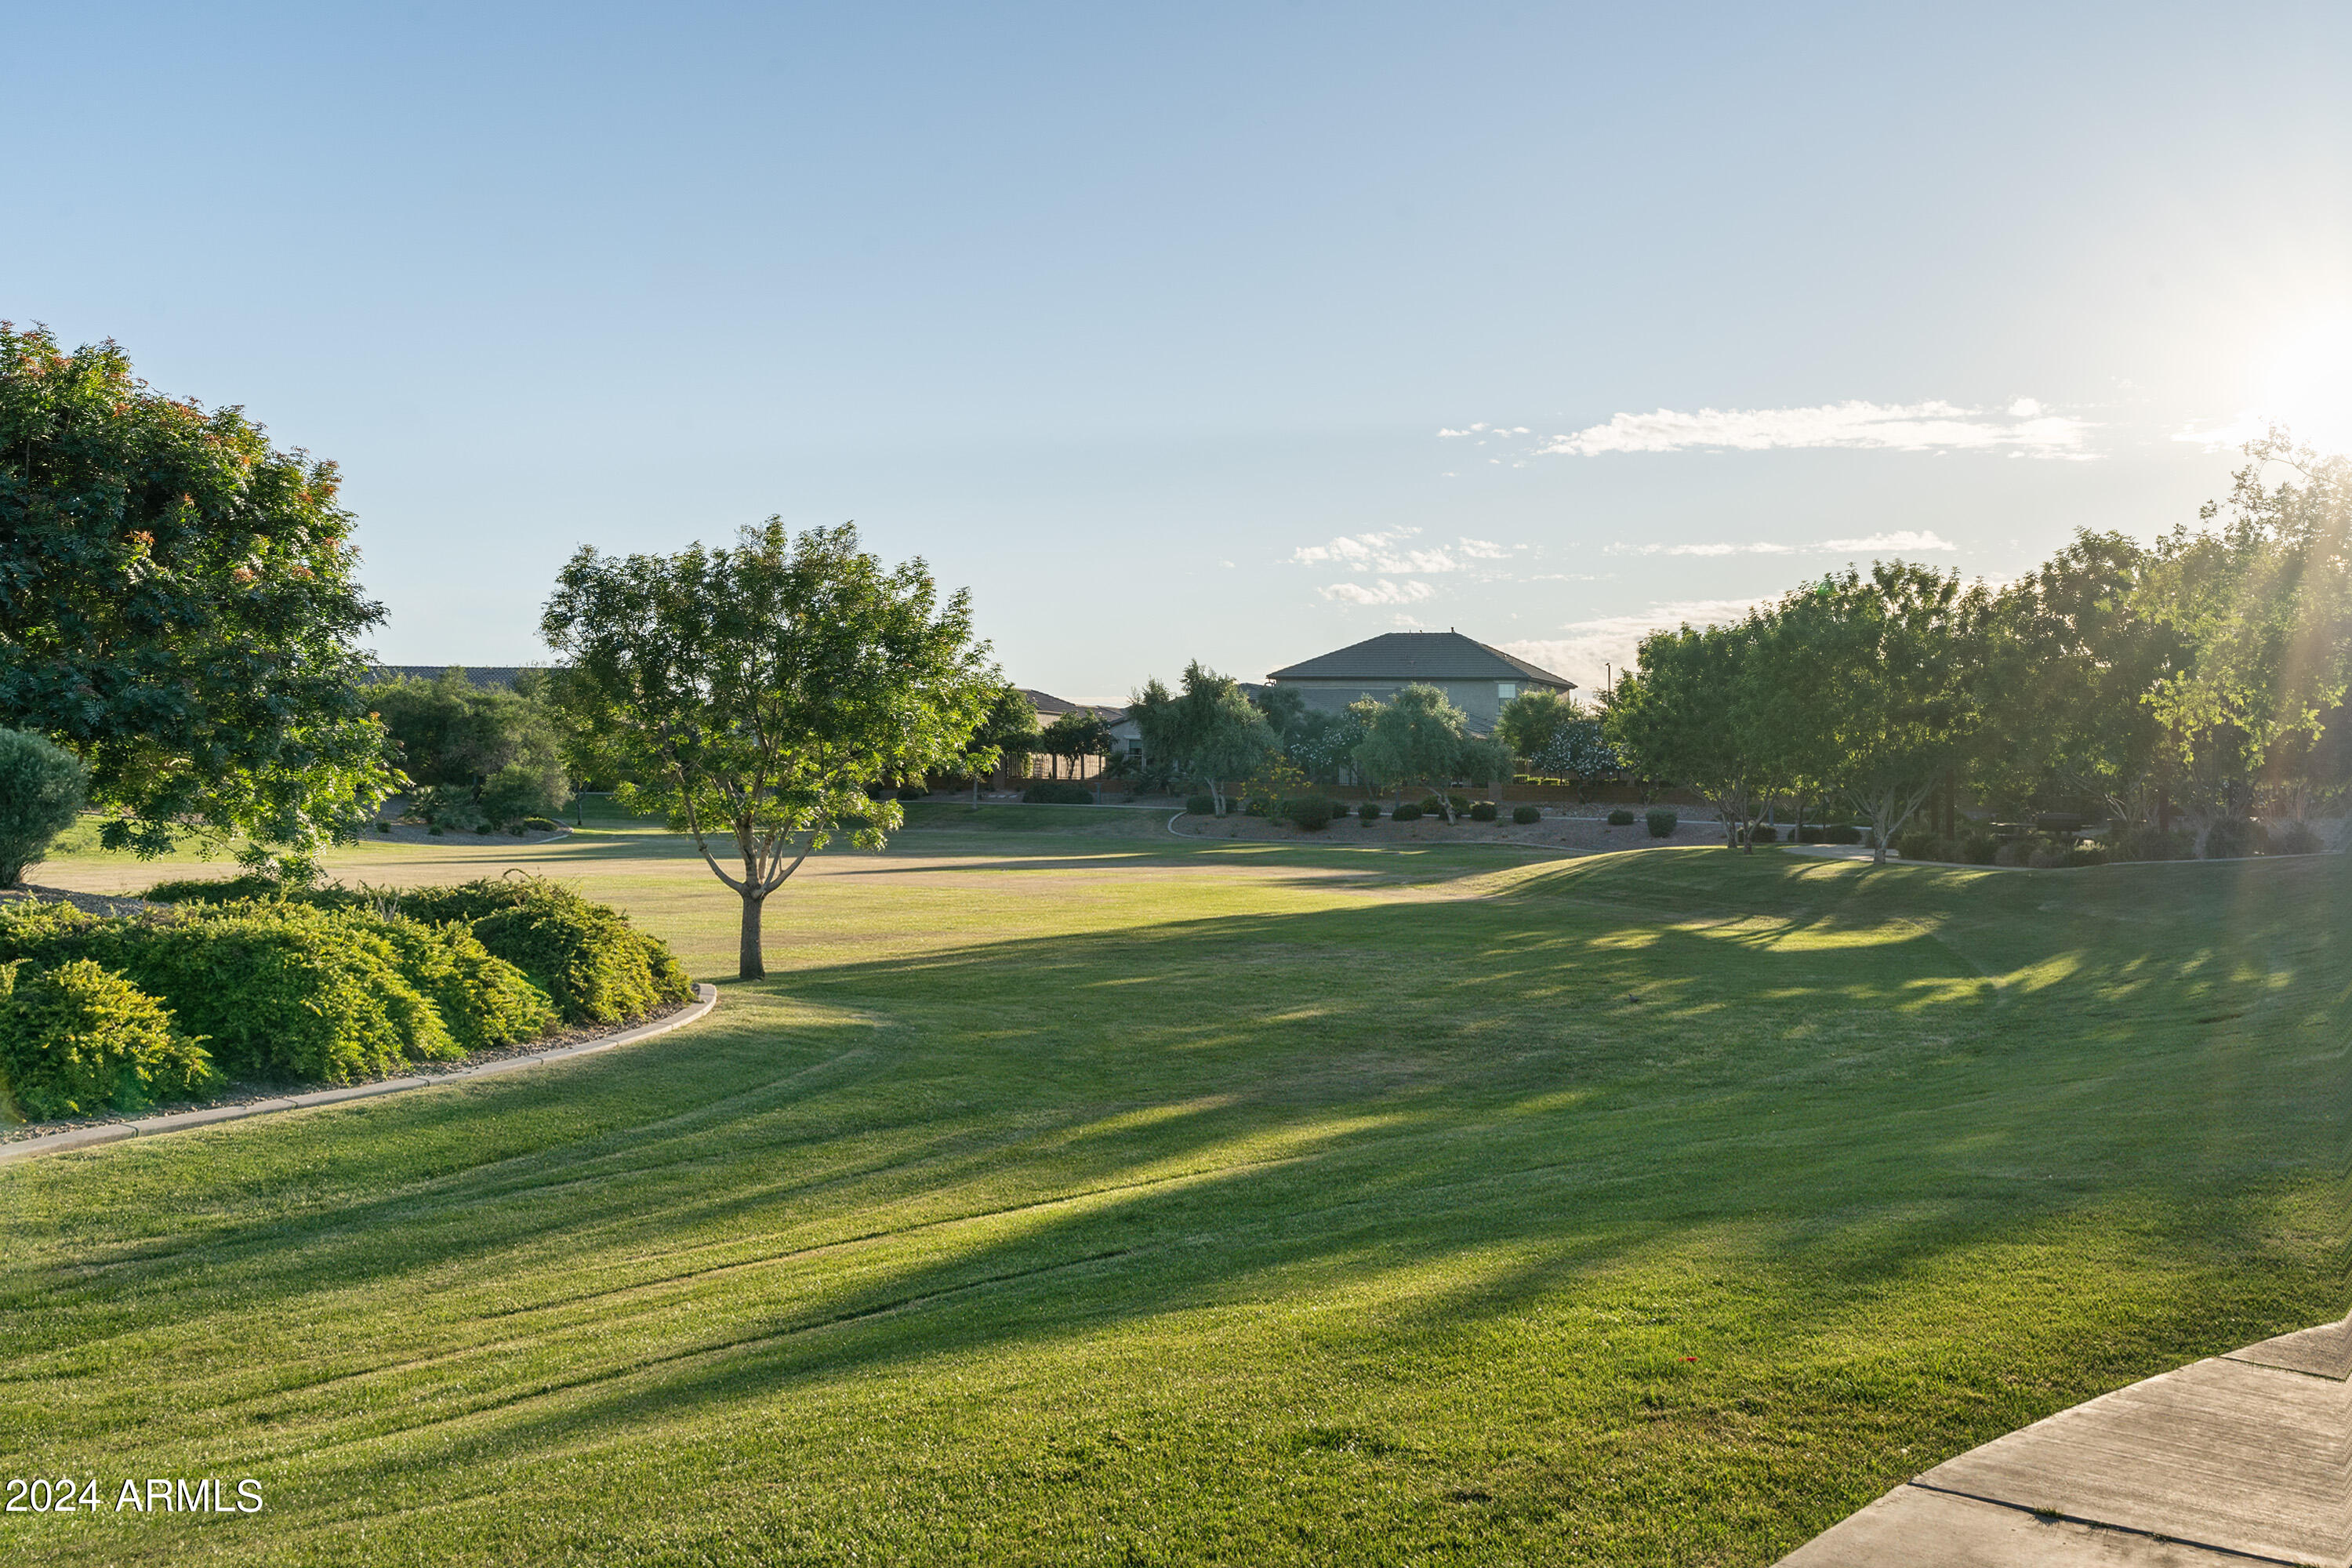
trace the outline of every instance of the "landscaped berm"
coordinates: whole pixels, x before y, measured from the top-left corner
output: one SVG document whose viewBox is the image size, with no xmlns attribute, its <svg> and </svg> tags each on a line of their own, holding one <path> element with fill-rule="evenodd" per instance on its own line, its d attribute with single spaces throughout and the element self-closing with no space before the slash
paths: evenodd
<svg viewBox="0 0 2352 1568">
<path fill-rule="evenodd" d="M 95 1481 L 100 1511 L 0 1514 L 0 1553 L 12 1563 L 1763 1564 L 1941 1460 L 2111 1388 L 2344 1313 L 2346 861 L 2337 858 L 2029 872 L 1890 867 L 1671 846 L 1559 859 L 1505 847 L 1180 841 L 1144 812 L 919 805 L 887 853 L 821 855 L 768 913 L 769 979 L 734 983 L 737 905 L 677 839 L 612 820 L 551 845 L 366 846 L 329 859 L 346 880 L 415 887 L 530 869 L 623 910 L 725 994 L 700 1025 L 557 1068 L 0 1165 L 0 1474 Z M 114 1510 L 126 1479 L 254 1479 L 259 1513 Z M 52 858 L 44 882 L 111 892 L 184 872 L 79 852 Z"/>
</svg>

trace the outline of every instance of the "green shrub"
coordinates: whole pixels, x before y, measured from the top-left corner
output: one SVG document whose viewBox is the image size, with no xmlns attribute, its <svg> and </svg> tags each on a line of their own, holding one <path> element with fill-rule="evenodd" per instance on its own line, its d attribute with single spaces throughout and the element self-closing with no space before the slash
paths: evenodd
<svg viewBox="0 0 2352 1568">
<path fill-rule="evenodd" d="M 2001 867 L 2021 868 L 2029 866 L 2032 856 L 2041 846 L 2040 841 L 2030 836 L 2022 836 L 2000 842 L 1996 849 L 1994 864 Z"/>
<path fill-rule="evenodd" d="M 1805 844 L 1812 844 L 1823 842 L 1824 828 L 1820 824 L 1805 824 L 1799 826 L 1795 831 L 1793 841 Z"/>
<path fill-rule="evenodd" d="M 446 830 L 441 824 L 433 824 L 428 828 L 428 834 L 435 836 L 443 836 Z"/>
<path fill-rule="evenodd" d="M 1645 822 L 1650 837 L 1662 838 L 1671 837 L 1678 826 L 1678 816 L 1675 811 L 1654 807 L 1645 814 Z"/>
<path fill-rule="evenodd" d="M 481 813 L 493 826 L 510 826 L 530 816 L 550 816 L 563 806 L 568 793 L 561 765 L 534 766 L 518 761 L 488 776 L 479 790 L 478 804 Z"/>
<path fill-rule="evenodd" d="M 2177 830 L 2168 834 L 2161 832 L 2152 824 L 2141 824 L 2116 833 L 2109 844 L 2110 860 L 2126 862 L 2176 860 L 2193 858 L 2193 841 L 2189 834 Z"/>
<path fill-rule="evenodd" d="M 2029 868 L 2040 869 L 2061 868 L 2070 865 L 2073 849 L 2071 839 L 2041 838 L 2037 840 L 2028 854 L 2026 862 Z"/>
<path fill-rule="evenodd" d="M 513 964 L 551 997 L 566 1024 L 608 1023 L 643 1016 L 658 1006 L 691 999 L 692 987 L 674 960 L 664 965 L 650 955 L 667 947 L 633 929 L 619 911 L 543 879 L 485 879 L 455 887 L 416 889 L 400 896 L 401 913 L 433 923 L 464 920 L 488 952 Z"/>
<path fill-rule="evenodd" d="M 2206 832 L 2202 851 L 2206 858 L 2232 858 L 2252 856 L 2256 852 L 2258 842 L 2256 825 L 2248 818 L 2222 818 L 2212 823 Z"/>
<path fill-rule="evenodd" d="M 1863 836 L 1859 828 L 1850 824 L 1829 825 L 1823 831 L 1822 841 L 1835 845 L 1855 845 L 1861 843 Z"/>
<path fill-rule="evenodd" d="M 543 816 L 536 816 L 526 819 L 520 826 L 525 830 L 534 832 L 560 833 L 562 825 L 556 821 Z"/>
<path fill-rule="evenodd" d="M 1481 801 L 1473 804 L 1468 814 L 1473 821 L 1484 823 L 1490 823 L 1497 820 L 1498 811 L 1494 802 Z"/>
<path fill-rule="evenodd" d="M 157 1102 L 208 1098 L 226 1083 L 198 1039 L 182 1034 L 169 1010 L 122 975 L 88 959 L 74 959 L 44 970 L 20 963 L 0 965 L 0 1089 L 26 1116 L 37 1120 L 141 1110 Z"/>
<path fill-rule="evenodd" d="M 1194 795 L 1187 797 L 1184 809 L 1187 815 L 1201 816 L 1213 816 L 1215 812 L 1215 802 L 1213 796 L 1206 795 Z"/>
<path fill-rule="evenodd" d="M 1750 824 L 1749 837 L 1751 843 L 1773 844 L 1779 841 L 1780 835 L 1776 826 L 1769 824 Z"/>
<path fill-rule="evenodd" d="M 431 1001 L 457 1045 L 467 1052 L 521 1043 L 551 1031 L 561 1020 L 553 1002 L 517 967 L 491 954 L 465 923 L 454 921 L 434 925 L 401 916 L 372 922 L 396 953 L 403 977 Z"/>
<path fill-rule="evenodd" d="M 1900 857 L 1907 860 L 1927 860 L 1937 858 L 1941 837 L 1932 829 L 1916 829 L 1897 836 L 1894 841 L 1894 848 Z"/>
<path fill-rule="evenodd" d="M 2096 845 L 2080 845 L 2069 851 L 2066 858 L 2066 865 L 2076 868 L 2105 865 L 2108 859 L 2107 850 Z"/>
<path fill-rule="evenodd" d="M 1039 781 L 1025 788 L 1021 798 L 1028 804 L 1091 804 L 1094 797 L 1091 790 L 1080 784 L 1056 781 Z"/>
<path fill-rule="evenodd" d="M 1320 795 L 1283 801 L 1281 805 L 1282 816 L 1299 828 L 1308 831 L 1318 831 L 1327 828 L 1332 818 L 1331 802 Z"/>
<path fill-rule="evenodd" d="M 2309 855 L 2322 852 L 2321 841 L 2316 832 L 2303 821 L 2295 820 L 2283 823 L 2268 831 L 2266 852 L 2278 855 Z"/>
<path fill-rule="evenodd" d="M 185 1031 L 208 1037 L 211 1058 L 231 1075 L 341 1082 L 390 1071 L 411 1060 L 451 1058 L 462 1053 L 436 1009 L 403 974 L 398 952 L 380 931 L 365 930 L 365 915 L 287 901 L 199 904 L 176 918 L 105 919 L 59 906 L 35 911 L 0 910 L 0 962 L 26 957 L 46 967 L 85 957 L 121 973 L 171 1010 Z"/>
<path fill-rule="evenodd" d="M 1998 844 L 1990 836 L 1979 834 L 1968 837 L 1959 841 L 1958 858 L 1966 863 L 1982 866 L 1993 864 Z"/>
<path fill-rule="evenodd" d="M 1378 820 L 1381 815 L 1381 807 L 1377 802 L 1367 800 L 1359 804 L 1356 808 L 1356 814 L 1361 821 L 1368 823 Z"/>
<path fill-rule="evenodd" d="M 375 825 L 379 832 L 388 834 L 394 831 L 394 824 L 387 820 L 378 820 Z"/>
<path fill-rule="evenodd" d="M 897 792 L 897 797 L 901 803 L 926 800 L 930 793 L 926 786 L 919 784 L 909 784 L 900 787 Z"/>
<path fill-rule="evenodd" d="M 222 903 L 278 897 L 281 889 L 278 880 L 257 873 L 246 873 L 224 879 L 171 879 L 154 884 L 139 896 L 147 902 L 169 904 L 190 902 Z"/>
<path fill-rule="evenodd" d="M 1521 805 L 1513 807 L 1512 819 L 1515 824 L 1523 826 L 1534 824 L 1541 820 L 1542 814 L 1541 807 L 1531 805 Z"/>
<path fill-rule="evenodd" d="M 1393 820 L 1401 823 L 1419 821 L 1424 814 L 1423 809 L 1418 804 L 1404 801 L 1397 805 L 1392 814 Z"/>
<path fill-rule="evenodd" d="M 18 730 L 0 729 L 0 888 L 20 884 L 27 868 L 41 862 L 55 837 L 74 823 L 87 795 L 88 772 L 78 758 L 38 735 Z"/>
<path fill-rule="evenodd" d="M 1619 807 L 1612 810 L 1608 813 L 1606 820 L 1610 826 L 1632 826 L 1636 819 L 1634 813 L 1628 808 Z"/>
</svg>

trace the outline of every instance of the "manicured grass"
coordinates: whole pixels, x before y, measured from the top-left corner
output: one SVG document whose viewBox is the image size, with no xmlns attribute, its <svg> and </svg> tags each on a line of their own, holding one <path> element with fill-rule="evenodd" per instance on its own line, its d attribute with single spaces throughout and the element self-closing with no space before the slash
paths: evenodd
<svg viewBox="0 0 2352 1568">
<path fill-rule="evenodd" d="M 1184 843 L 1150 814 L 925 806 L 888 856 L 824 857 L 770 910 L 772 980 L 735 985 L 705 1026 L 552 1071 L 0 1168 L 0 1473 L 123 1476 L 256 1476 L 271 1501 L 254 1518 L 0 1516 L 0 1548 L 18 1561 L 449 1563 L 1760 1563 L 1937 1459 L 2111 1386 L 2344 1310 L 2344 861 L 2130 867 L 2044 875 L 1896 868 L 1685 848 L 1536 863 L 1512 851 Z M 731 969 L 732 901 L 668 836 L 617 822 L 542 849 L 367 847 L 343 863 L 375 881 L 457 878 L 524 862 L 625 904 L 709 979 Z M 42 879 L 99 887 L 114 868 L 69 855 Z"/>
</svg>

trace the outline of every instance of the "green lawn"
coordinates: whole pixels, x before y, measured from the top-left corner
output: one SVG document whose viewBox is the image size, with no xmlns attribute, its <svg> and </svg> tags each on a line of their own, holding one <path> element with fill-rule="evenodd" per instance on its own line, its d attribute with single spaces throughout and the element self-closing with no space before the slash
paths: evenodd
<svg viewBox="0 0 2352 1568">
<path fill-rule="evenodd" d="M 553 1070 L 0 1168 L 0 1475 L 173 1476 L 257 1477 L 268 1508 L 252 1518 L 0 1515 L 0 1550 L 13 1561 L 352 1563 L 1760 1563 L 1940 1458 L 2121 1383 L 2345 1310 L 2345 861 L 2147 866 L 2045 874 L 1894 868 L 1687 848 L 1550 861 L 1473 847 L 1402 850 L 1179 842 L 1149 813 L 927 805 L 887 856 L 823 857 L 770 908 L 771 981 L 723 986 L 719 1012 L 696 1028 Z M 528 863 L 625 904 L 709 979 L 731 970 L 732 900 L 667 836 L 613 817 L 547 848 L 370 846 L 341 858 L 346 874 L 380 881 L 456 879 Z M 166 872 L 77 852 L 36 873 L 48 883 L 133 889 Z"/>
</svg>

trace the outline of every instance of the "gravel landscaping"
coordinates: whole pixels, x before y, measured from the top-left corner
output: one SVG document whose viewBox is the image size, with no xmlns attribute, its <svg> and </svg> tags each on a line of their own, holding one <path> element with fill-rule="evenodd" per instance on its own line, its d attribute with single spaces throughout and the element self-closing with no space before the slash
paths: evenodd
<svg viewBox="0 0 2352 1568">
<path fill-rule="evenodd" d="M 1720 845 L 1725 841 L 1723 823 L 1684 816 L 1670 837 L 1653 837 L 1643 820 L 1628 826 L 1611 826 L 1602 816 L 1549 816 L 1524 826 L 1506 820 L 1482 824 L 1464 817 L 1449 827 L 1441 817 L 1427 816 L 1402 824 L 1391 819 L 1384 805 L 1382 817 L 1368 823 L 1351 816 L 1313 834 L 1288 824 L 1235 814 L 1221 819 L 1186 815 L 1175 819 L 1171 830 L 1183 837 L 1278 842 L 1307 841 L 1336 844 L 1477 844 L 1518 846 L 1540 849 L 1592 852 L 1664 846 Z"/>
</svg>

